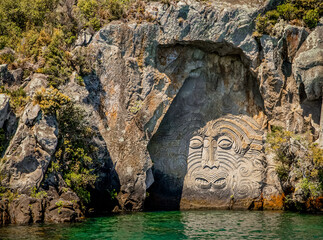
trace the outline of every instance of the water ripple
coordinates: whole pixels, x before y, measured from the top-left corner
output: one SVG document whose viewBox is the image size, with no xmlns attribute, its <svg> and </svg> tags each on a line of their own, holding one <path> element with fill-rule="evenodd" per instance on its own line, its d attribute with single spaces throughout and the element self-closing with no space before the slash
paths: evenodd
<svg viewBox="0 0 323 240">
<path fill-rule="evenodd" d="M 81 223 L 65 224 L 44 224 L 22 225 L 11 225 L 0 228 L 0 239 L 72 239 L 79 240 L 84 239 L 88 240 L 95 239 L 197 239 L 301 239 L 323 239 L 323 215 L 318 215 L 302 214 L 285 212 L 255 211 L 174 211 L 172 212 L 151 212 L 126 214 L 95 218 L 91 218 Z"/>
</svg>

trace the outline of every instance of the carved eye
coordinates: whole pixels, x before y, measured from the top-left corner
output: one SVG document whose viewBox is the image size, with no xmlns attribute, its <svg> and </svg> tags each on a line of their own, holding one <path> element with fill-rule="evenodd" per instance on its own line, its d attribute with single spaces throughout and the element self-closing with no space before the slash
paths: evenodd
<svg viewBox="0 0 323 240">
<path fill-rule="evenodd" d="M 203 146 L 203 139 L 200 137 L 193 137 L 190 142 L 190 143 L 189 147 L 195 149 L 199 148 Z"/>
<path fill-rule="evenodd" d="M 229 138 L 223 137 L 219 139 L 218 142 L 218 146 L 224 149 L 228 149 L 232 147 L 233 143 L 232 142 Z"/>
</svg>

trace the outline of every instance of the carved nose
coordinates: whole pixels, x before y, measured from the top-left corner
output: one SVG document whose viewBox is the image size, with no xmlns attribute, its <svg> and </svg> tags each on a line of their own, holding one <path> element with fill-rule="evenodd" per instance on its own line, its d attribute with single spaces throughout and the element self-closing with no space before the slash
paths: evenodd
<svg viewBox="0 0 323 240">
<path fill-rule="evenodd" d="M 203 148 L 202 157 L 202 167 L 205 168 L 207 167 L 212 169 L 213 168 L 219 168 L 219 162 L 217 154 L 217 147 L 215 142 L 210 141 L 206 143 L 208 144 L 204 144 Z"/>
</svg>

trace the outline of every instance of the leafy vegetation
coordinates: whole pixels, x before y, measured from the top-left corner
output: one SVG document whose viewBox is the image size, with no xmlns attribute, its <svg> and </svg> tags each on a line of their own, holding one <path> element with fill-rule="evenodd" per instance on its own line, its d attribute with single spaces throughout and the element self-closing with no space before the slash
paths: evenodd
<svg viewBox="0 0 323 240">
<path fill-rule="evenodd" d="M 52 109 L 51 113 L 55 112 L 57 116 L 60 131 L 59 132 L 59 141 L 58 148 L 55 155 L 55 160 L 51 162 L 51 164 L 48 170 L 49 173 L 58 173 L 62 175 L 65 181 L 70 188 L 77 193 L 84 205 L 90 202 L 90 189 L 93 188 L 97 177 L 94 173 L 93 164 L 93 160 L 90 156 L 96 149 L 91 143 L 91 139 L 93 136 L 92 130 L 86 124 L 82 110 L 75 106 L 73 102 L 69 101 L 66 101 L 61 104 L 56 105 L 60 100 L 56 101 L 46 100 L 46 102 L 53 102 L 55 103 L 45 104 L 45 109 Z M 56 93 L 55 96 L 60 96 L 58 99 L 61 99 L 61 95 Z M 54 107 L 47 108 L 51 105 Z M 64 101 L 67 98 L 63 97 Z"/>
<path fill-rule="evenodd" d="M 30 99 L 25 92 L 22 87 L 19 88 L 15 90 L 11 90 L 7 89 L 2 86 L 0 86 L 0 93 L 4 93 L 10 96 L 10 106 L 16 113 L 20 113 L 24 108 L 27 103 L 28 103 Z"/>
<path fill-rule="evenodd" d="M 0 200 L 3 199 L 8 199 L 9 203 L 10 203 L 15 199 L 19 197 L 18 193 L 16 192 L 11 191 L 10 189 L 2 185 L 2 183 L 5 177 L 3 174 L 0 174 Z"/>
<path fill-rule="evenodd" d="M 34 98 L 34 103 L 39 104 L 44 114 L 53 114 L 57 117 L 59 129 L 59 141 L 54 161 L 52 161 L 48 169 L 48 173 L 61 174 L 66 183 L 80 198 L 82 203 L 85 204 L 89 203 L 91 197 L 89 189 L 93 188 L 97 177 L 93 172 L 93 161 L 90 155 L 97 149 L 90 143 L 93 136 L 92 130 L 87 125 L 84 119 L 85 116 L 80 108 L 76 107 L 69 97 L 59 92 L 58 90 L 51 86 L 49 89 L 42 88 L 36 92 Z"/>
<path fill-rule="evenodd" d="M 66 82 L 71 74 L 75 70 L 82 76 L 91 72 L 88 66 L 84 67 L 78 67 L 78 59 L 73 60 L 71 50 L 74 42 L 78 34 L 82 29 L 86 29 L 91 32 L 97 31 L 104 23 L 124 17 L 135 1 L 133 0 L 80 0 L 76 1 L 62 0 L 37 0 L 33 1 L 23 0 L 2 0 L 0 3 L 0 49 L 7 47 L 12 48 L 16 54 L 9 53 L 5 53 L 0 56 L 0 64 L 7 63 L 11 69 L 21 67 L 29 74 L 36 72 L 47 74 L 49 77 L 49 85 L 56 87 Z M 79 63 L 85 65 L 83 60 Z"/>
<path fill-rule="evenodd" d="M 323 2 L 320 0 L 287 0 L 282 4 L 278 6 L 277 5 L 277 9 L 269 11 L 264 14 L 259 14 L 256 20 L 256 32 L 253 34 L 256 36 L 260 36 L 263 34 L 272 34 L 273 29 L 276 23 L 280 20 L 284 20 L 292 24 L 304 26 L 311 28 L 315 28 L 319 21 L 319 18 L 323 16 Z"/>
<path fill-rule="evenodd" d="M 59 0 L 38 0 L 34 1 L 22 0 L 2 0 L 0 3 L 0 48 L 6 46 L 14 48 L 18 45 L 23 34 L 26 30 L 32 26 L 39 27 L 43 27 L 45 22 L 49 22 L 52 17 L 54 10 L 57 6 Z"/>
<path fill-rule="evenodd" d="M 36 185 L 35 187 L 31 188 L 31 197 L 39 199 L 43 199 L 47 197 L 47 192 L 43 191 L 38 191 Z"/>
<path fill-rule="evenodd" d="M 129 110 L 130 110 L 131 113 L 135 114 L 140 110 L 142 106 L 142 101 L 140 100 L 136 100 L 138 101 L 134 101 L 131 106 Z"/>
<path fill-rule="evenodd" d="M 58 90 L 51 86 L 49 89 L 42 88 L 35 93 L 34 98 L 34 102 L 35 104 L 39 104 L 42 110 L 45 114 L 56 114 L 57 110 L 59 110 L 62 106 L 67 104 L 71 101 L 69 97 L 59 92 Z"/>
<path fill-rule="evenodd" d="M 1 53 L 0 58 L 0 64 L 8 64 L 11 68 L 11 64 L 15 61 L 15 58 L 14 53 L 9 50 L 9 51 Z"/>
<path fill-rule="evenodd" d="M 114 188 L 110 193 L 110 196 L 112 200 L 116 199 L 118 193 L 117 192 Z M 147 195 L 147 197 L 148 197 L 148 196 Z"/>
<path fill-rule="evenodd" d="M 314 143 L 312 141 L 309 134 L 297 135 L 278 127 L 273 127 L 272 132 L 267 135 L 267 142 L 268 146 L 266 150 L 274 154 L 277 167 L 276 169 L 279 177 L 288 194 L 293 194 L 300 191 L 304 200 L 309 199 L 313 199 L 322 195 L 323 191 L 323 149 L 321 149 Z M 295 182 L 294 186 L 292 182 Z M 287 190 L 286 186 L 289 186 Z"/>
<path fill-rule="evenodd" d="M 53 29 L 53 33 L 50 39 L 47 43 L 48 43 L 47 48 L 42 52 L 42 56 L 44 63 L 42 68 L 37 69 L 37 71 L 48 75 L 49 77 L 49 81 L 50 85 L 56 87 L 66 82 L 71 74 L 73 70 L 70 63 L 71 55 L 66 49 L 68 48 L 66 41 L 65 36 L 62 30 L 58 29 Z M 46 39 L 44 39 L 41 44 L 46 43 Z M 36 49 L 40 49 L 37 46 Z"/>
</svg>

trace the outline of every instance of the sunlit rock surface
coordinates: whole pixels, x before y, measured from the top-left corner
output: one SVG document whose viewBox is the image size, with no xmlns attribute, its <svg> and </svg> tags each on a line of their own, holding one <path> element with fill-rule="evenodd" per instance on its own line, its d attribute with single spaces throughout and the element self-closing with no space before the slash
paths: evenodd
<svg viewBox="0 0 323 240">
<path fill-rule="evenodd" d="M 227 114 L 241 114 L 257 120 L 261 130 L 267 123 L 267 117 L 256 71 L 261 59 L 259 45 L 253 35 L 253 20 L 258 14 L 261 3 L 256 6 L 240 5 L 236 2 L 217 6 L 207 6 L 194 2 L 188 5 L 181 2 L 174 6 L 167 7 L 156 4 L 155 12 L 158 24 L 151 23 L 135 24 L 112 23 L 100 30 L 94 37 L 89 47 L 95 52 L 96 72 L 101 89 L 100 96 L 100 116 L 105 125 L 99 129 L 106 142 L 120 182 L 119 204 L 121 210 L 142 210 L 148 187 L 146 185 L 147 173 L 153 168 L 155 182 L 149 190 L 152 206 L 156 200 L 165 207 L 172 205 L 175 197 L 175 205 L 180 203 L 181 185 L 176 185 L 184 179 L 187 167 L 186 158 L 190 135 L 209 121 L 217 119 Z M 169 143 L 152 139 L 161 135 L 170 130 Z M 266 185 L 264 169 L 261 190 Z M 281 194 L 278 186 L 272 194 Z M 262 201 L 253 195 L 247 198 Z M 244 204 L 241 208 L 250 208 L 248 204 Z M 169 117 L 163 118 L 167 112 Z M 146 149 L 150 141 L 152 145 Z M 283 123 L 286 119 L 280 119 Z M 281 208 L 280 202 L 277 208 Z"/>
<path fill-rule="evenodd" d="M 233 209 L 282 209 L 284 196 L 275 169 L 275 164 L 272 156 L 264 154 L 264 144 L 267 132 L 274 125 L 299 133 L 312 130 L 314 140 L 318 140 L 322 126 L 321 107 L 322 103 L 321 78 L 321 27 L 317 27 L 312 33 L 306 28 L 282 24 L 276 36 L 253 37 L 254 21 L 258 14 L 275 6 L 279 1 L 222 1 L 209 4 L 190 1 L 167 5 L 155 2 L 147 3 L 146 10 L 157 20 L 143 23 L 115 21 L 102 28 L 93 37 L 84 31 L 77 42 L 76 49 L 86 49 L 95 70 L 92 75 L 84 77 L 84 86 L 76 83 L 74 74 L 69 82 L 59 89 L 84 110 L 87 121 L 95 133 L 93 140 L 98 150 L 96 156 L 99 164 L 95 170 L 98 175 L 96 190 L 107 193 L 113 190 L 118 191 L 116 211 L 134 211 L 146 209 L 171 209 L 210 208 Z M 20 117 L 17 128 L 4 155 L 7 160 L 1 166 L 2 172 L 9 173 L 4 182 L 11 188 L 27 194 L 31 187 L 42 184 L 47 168 L 56 151 L 58 131 L 56 119 L 52 117 L 44 117 L 37 105 L 28 104 Z M 36 205 L 28 213 L 21 206 L 21 222 L 35 221 L 29 218 L 47 221 L 72 221 L 82 217 L 77 196 L 72 192 L 63 193 L 64 181 L 60 176 L 49 176 L 45 183 L 49 196 L 45 204 L 26 195 L 23 199 L 14 203 L 18 206 Z M 25 88 L 28 96 L 32 96 L 38 88 L 47 83 L 47 76 L 35 73 Z M 0 96 L 0 121 L 8 128 L 9 111 L 7 107 L 7 97 Z M 11 211 L 7 202 L 0 202 L 2 222 L 14 222 Z M 8 81 L 7 66 L 1 66 L 1 81 Z M 105 205 L 105 199 L 98 193 L 95 203 Z M 59 207 L 55 203 L 59 201 L 67 202 Z"/>
</svg>

